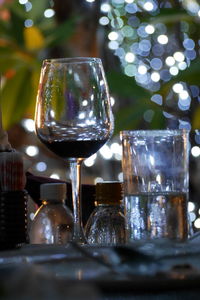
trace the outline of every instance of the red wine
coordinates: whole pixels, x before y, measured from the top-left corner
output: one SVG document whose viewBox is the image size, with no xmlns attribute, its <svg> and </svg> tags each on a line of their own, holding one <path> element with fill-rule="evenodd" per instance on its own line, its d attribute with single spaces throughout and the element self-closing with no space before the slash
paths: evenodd
<svg viewBox="0 0 200 300">
<path fill-rule="evenodd" d="M 97 152 L 106 142 L 107 140 L 105 139 L 103 140 L 82 140 L 54 141 L 50 142 L 43 140 L 41 140 L 50 150 L 59 156 L 66 159 L 69 158 L 86 158 Z"/>
</svg>

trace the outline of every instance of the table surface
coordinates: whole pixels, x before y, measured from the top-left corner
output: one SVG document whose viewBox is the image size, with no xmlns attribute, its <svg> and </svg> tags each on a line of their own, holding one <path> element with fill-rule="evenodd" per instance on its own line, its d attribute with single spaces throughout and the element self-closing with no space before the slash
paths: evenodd
<svg viewBox="0 0 200 300">
<path fill-rule="evenodd" d="M 55 245 L 25 245 L 19 249 L 10 251 L 4 251 L 0 252 L 0 299 L 2 295 L 7 299 L 32 299 L 43 297 L 43 299 L 137 299 L 154 299 L 156 294 L 159 300 L 158 294 L 163 299 L 186 299 L 197 298 L 200 291 L 200 235 L 197 233 L 196 237 L 183 244 L 176 244 L 169 242 L 139 243 L 127 246 L 110 247 L 78 246 L 74 243 L 70 243 L 65 246 Z"/>
</svg>

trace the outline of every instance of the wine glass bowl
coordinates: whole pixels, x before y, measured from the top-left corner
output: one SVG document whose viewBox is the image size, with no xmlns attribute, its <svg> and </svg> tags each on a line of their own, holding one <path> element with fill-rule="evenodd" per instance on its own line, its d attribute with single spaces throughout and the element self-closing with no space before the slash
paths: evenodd
<svg viewBox="0 0 200 300">
<path fill-rule="evenodd" d="M 36 133 L 39 139 L 53 152 L 70 163 L 70 169 L 72 185 L 72 194 L 74 214 L 74 240 L 82 243 L 84 239 L 81 220 L 80 183 L 80 165 L 83 159 L 88 157 L 97 152 L 106 142 L 111 136 L 113 132 L 113 117 L 110 102 L 108 88 L 101 60 L 98 58 L 84 58 L 47 59 L 43 62 L 40 79 L 36 104 L 35 119 Z"/>
</svg>

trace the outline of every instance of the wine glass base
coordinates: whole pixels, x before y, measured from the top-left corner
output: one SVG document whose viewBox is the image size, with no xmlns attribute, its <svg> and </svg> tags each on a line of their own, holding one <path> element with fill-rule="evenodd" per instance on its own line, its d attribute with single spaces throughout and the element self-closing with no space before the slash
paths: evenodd
<svg viewBox="0 0 200 300">
<path fill-rule="evenodd" d="M 80 245 L 86 245 L 87 244 L 87 240 L 84 238 L 74 236 L 72 239 L 72 242 L 76 243 Z"/>
<path fill-rule="evenodd" d="M 74 242 L 80 245 L 84 245 L 87 244 L 87 240 L 84 234 L 82 227 L 81 228 L 78 224 L 74 224 L 74 230 L 72 238 L 72 242 Z"/>
</svg>

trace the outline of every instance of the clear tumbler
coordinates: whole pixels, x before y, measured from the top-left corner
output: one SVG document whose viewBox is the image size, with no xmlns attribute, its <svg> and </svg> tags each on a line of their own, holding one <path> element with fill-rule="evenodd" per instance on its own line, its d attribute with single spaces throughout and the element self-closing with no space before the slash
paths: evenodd
<svg viewBox="0 0 200 300">
<path fill-rule="evenodd" d="M 189 177 L 188 173 L 189 141 L 189 131 L 185 130 L 139 130 L 137 131 L 122 131 L 121 136 L 123 152 L 122 165 L 123 174 L 124 178 L 125 210 L 127 237 L 128 241 L 152 239 L 167 239 L 178 241 L 183 241 L 187 239 L 188 233 L 188 214 L 187 210 L 188 192 L 188 185 Z"/>
</svg>

